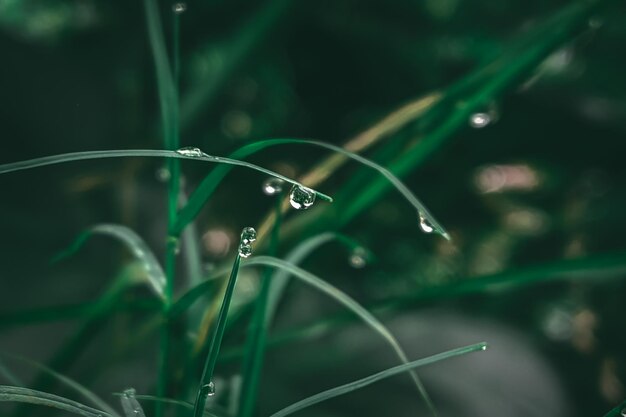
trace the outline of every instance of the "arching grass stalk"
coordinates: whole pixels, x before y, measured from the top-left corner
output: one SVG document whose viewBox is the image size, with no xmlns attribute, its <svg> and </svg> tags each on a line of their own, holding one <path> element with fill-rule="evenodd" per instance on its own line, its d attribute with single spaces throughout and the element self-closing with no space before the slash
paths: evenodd
<svg viewBox="0 0 626 417">
<path fill-rule="evenodd" d="M 219 313 L 203 371 L 194 407 L 194 417 L 201 417 L 205 408 L 207 397 L 215 394 L 215 387 L 212 379 L 226 325 L 227 317 L 235 286 L 242 256 L 247 258 L 251 253 L 250 243 L 256 238 L 256 232 L 254 232 L 254 237 L 247 237 L 245 232 L 251 228 L 246 228 L 242 233 L 238 252 L 234 261 L 226 290 Z"/>
<path fill-rule="evenodd" d="M 258 388 L 264 357 L 267 332 L 266 323 L 269 310 L 268 303 L 270 293 L 272 268 L 265 268 L 261 280 L 261 286 L 254 306 L 254 310 L 248 330 L 247 345 L 243 361 L 243 381 L 239 400 L 237 416 L 248 417 L 252 416 L 258 395 Z M 270 240 L 269 256 L 276 256 L 278 251 L 280 227 L 282 218 L 281 213 L 282 193 L 277 193 L 274 198 L 276 216 Z"/>
<path fill-rule="evenodd" d="M 626 400 L 608 412 L 604 417 L 620 417 L 626 415 Z"/>
<path fill-rule="evenodd" d="M 40 391 L 19 387 L 0 385 L 0 402 L 4 401 L 9 402 L 19 402 L 56 408 L 71 413 L 85 417 L 115 417 L 107 412 L 89 407 L 76 401 L 55 395 Z"/>
</svg>

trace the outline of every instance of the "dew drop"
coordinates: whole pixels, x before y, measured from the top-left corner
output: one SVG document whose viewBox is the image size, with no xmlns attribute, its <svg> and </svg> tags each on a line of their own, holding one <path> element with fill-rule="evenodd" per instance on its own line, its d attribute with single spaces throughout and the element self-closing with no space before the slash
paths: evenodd
<svg viewBox="0 0 626 417">
<path fill-rule="evenodd" d="M 263 184 L 263 192 L 269 196 L 278 194 L 283 191 L 283 187 L 284 181 L 278 178 L 272 177 L 266 180 Z"/>
<path fill-rule="evenodd" d="M 491 123 L 492 119 L 491 115 L 489 113 L 479 112 L 471 115 L 470 118 L 469 123 L 471 127 L 476 128 L 483 128 L 487 126 Z"/>
<path fill-rule="evenodd" d="M 187 4 L 183 2 L 178 2 L 173 4 L 172 9 L 176 14 L 181 14 L 187 10 Z"/>
<path fill-rule="evenodd" d="M 184 156 L 193 157 L 201 157 L 205 156 L 205 153 L 200 150 L 199 148 L 193 147 L 184 147 L 176 150 L 176 154 L 177 153 Z"/>
<path fill-rule="evenodd" d="M 481 349 L 482 351 L 486 351 L 488 347 L 487 344 L 483 344 L 485 345 L 482 345 Z"/>
<path fill-rule="evenodd" d="M 239 246 L 238 252 L 240 257 L 245 258 L 247 258 L 252 255 L 252 247 L 250 244 L 242 242 Z"/>
<path fill-rule="evenodd" d="M 314 191 L 308 188 L 295 184 L 292 188 L 290 192 L 290 203 L 292 207 L 299 210 L 302 209 L 307 209 L 312 206 L 315 201 L 316 195 Z"/>
<path fill-rule="evenodd" d="M 206 397 L 210 397 L 214 396 L 216 392 L 215 387 L 215 385 L 213 381 L 210 381 L 210 382 L 202 387 L 202 391 L 205 395 Z"/>
<path fill-rule="evenodd" d="M 241 234 L 241 240 L 244 244 L 248 244 L 255 241 L 257 237 L 257 234 L 255 229 L 251 227 L 247 227 L 245 228 L 244 228 Z"/>
<path fill-rule="evenodd" d="M 434 227 L 428 219 L 421 213 L 419 213 L 420 227 L 424 233 L 431 233 L 434 231 Z"/>
<path fill-rule="evenodd" d="M 141 406 L 135 397 L 136 392 L 134 388 L 129 388 L 124 391 L 121 400 L 122 407 L 126 416 L 129 417 L 137 416 L 138 417 L 145 417 L 145 414 Z"/>
<path fill-rule="evenodd" d="M 356 247 L 351 253 L 349 258 L 349 262 L 352 267 L 357 269 L 361 269 L 365 267 L 367 263 L 367 254 L 364 248 L 360 247 Z"/>
</svg>

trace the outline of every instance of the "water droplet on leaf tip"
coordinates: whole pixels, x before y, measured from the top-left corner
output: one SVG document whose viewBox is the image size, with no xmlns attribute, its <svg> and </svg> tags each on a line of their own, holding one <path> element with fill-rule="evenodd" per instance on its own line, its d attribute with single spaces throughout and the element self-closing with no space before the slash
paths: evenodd
<svg viewBox="0 0 626 417">
<path fill-rule="evenodd" d="M 216 392 L 215 389 L 215 385 L 213 381 L 210 381 L 210 382 L 202 387 L 203 392 L 205 392 L 206 396 L 209 397 L 214 396 Z"/>
<path fill-rule="evenodd" d="M 426 233 L 431 233 L 434 231 L 434 227 L 431 223 L 423 214 L 419 213 L 419 217 L 420 225 L 421 230 Z"/>
<path fill-rule="evenodd" d="M 292 207 L 299 210 L 302 209 L 307 209 L 312 206 L 316 199 L 316 195 L 314 191 L 310 189 L 300 185 L 294 184 L 290 192 L 290 203 Z"/>
<path fill-rule="evenodd" d="M 241 235 L 241 241 L 244 243 L 250 243 L 255 241 L 257 237 L 257 234 L 255 229 L 251 227 L 245 227 L 242 232 Z"/>
<path fill-rule="evenodd" d="M 279 178 L 272 177 L 264 181 L 262 188 L 264 193 L 269 196 L 279 194 L 283 189 L 284 181 Z"/>
<path fill-rule="evenodd" d="M 201 157 L 205 156 L 204 152 L 202 152 L 199 148 L 193 147 L 184 147 L 176 150 L 176 154 L 177 153 L 184 156 L 193 157 Z"/>
<path fill-rule="evenodd" d="M 172 7 L 173 11 L 177 14 L 180 14 L 186 11 L 187 9 L 187 4 L 183 2 L 176 2 Z"/>
<path fill-rule="evenodd" d="M 238 252 L 240 257 L 245 258 L 247 258 L 252 255 L 252 247 L 250 244 L 242 242 L 239 247 Z"/>
<path fill-rule="evenodd" d="M 487 126 L 491 123 L 492 119 L 492 117 L 489 113 L 479 112 L 480 113 L 475 113 L 470 116 L 470 118 L 469 122 L 471 127 L 476 128 L 483 128 Z"/>
</svg>

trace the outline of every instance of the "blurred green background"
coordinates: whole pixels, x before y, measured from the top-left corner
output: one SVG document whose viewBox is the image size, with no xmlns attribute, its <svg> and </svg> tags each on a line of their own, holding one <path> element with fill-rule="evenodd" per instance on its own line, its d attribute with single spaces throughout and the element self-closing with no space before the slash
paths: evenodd
<svg viewBox="0 0 626 417">
<path fill-rule="evenodd" d="M 345 218 L 352 199 L 369 192 L 371 176 L 351 162 L 316 188 L 337 198 L 333 206 L 320 202 L 308 212 L 288 211 L 280 255 L 306 237 L 331 229 L 351 236 L 373 252 L 375 260 L 362 268 L 350 264 L 350 253 L 333 245 L 318 250 L 303 266 L 340 287 L 383 317 L 415 358 L 481 340 L 492 343 L 491 351 L 426 369 L 424 379 L 443 415 L 601 416 L 623 399 L 626 376 L 626 333 L 623 326 L 626 267 L 626 167 L 624 163 L 626 122 L 626 13 L 619 2 L 584 17 L 547 53 L 488 98 L 421 162 L 404 174 L 405 181 L 453 236 L 452 242 L 422 233 L 413 208 L 395 192 L 387 192 Z M 518 58 L 551 34 L 540 24 L 574 3 L 565 1 L 417 0 L 360 1 L 210 0 L 189 2 L 181 18 L 181 144 L 224 156 L 246 143 L 273 137 L 311 138 L 341 145 L 410 101 L 433 93 L 442 95 L 494 60 L 506 57 L 499 69 L 468 88 L 476 92 L 516 64 Z M 0 163 L 86 150 L 162 148 L 156 82 L 142 1 L 0 0 L 0 119 L 3 148 Z M 0 349 L 46 362 L 80 324 L 79 319 L 40 324 L 15 320 L 14 311 L 95 300 L 130 257 L 114 240 L 96 237 L 72 259 L 52 266 L 48 261 L 89 225 L 120 222 L 136 231 L 162 257 L 167 223 L 163 160 L 132 158 L 72 163 L 1 175 Z M 373 334 L 340 312 L 336 305 L 294 284 L 279 314 L 276 335 L 324 318 L 333 325 L 328 331 L 283 343 L 268 354 L 259 407 L 261 416 L 310 394 L 395 364 Z M 123 354 L 125 341 L 140 328 L 147 313 L 115 313 L 63 372 L 105 394 L 132 386 L 143 392 L 154 392 L 157 336 L 149 334 L 132 350 Z M 230 263 L 241 227 L 261 224 L 273 202 L 260 191 L 264 176 L 244 170 L 232 171 L 193 225 L 204 272 Z M 405 377 L 320 406 L 301 415 L 414 415 L 422 409 Z M 387 166 L 449 120 L 470 93 L 461 90 L 459 101 L 447 102 L 383 138 L 364 155 Z M 452 291 L 422 296 L 430 287 L 445 288 L 494 274 L 501 276 L 543 264 L 565 268 L 578 258 L 577 271 L 562 274 L 567 279 L 509 288 L 489 287 L 460 296 Z M 299 177 L 329 154 L 325 150 L 292 145 L 270 148 L 249 160 L 292 177 Z M 244 307 L 258 292 L 259 274 L 245 272 L 235 302 Z M 184 191 L 191 192 L 210 168 L 206 164 L 184 161 Z M 246 323 L 245 310 L 223 349 L 241 346 Z M 172 3 L 160 1 L 165 37 L 172 41 Z M 239 363 L 232 359 L 219 368 L 225 380 L 238 373 Z M 184 288 L 190 267 L 181 262 L 177 287 Z M 139 289 L 129 300 L 145 300 L 150 294 Z"/>
</svg>

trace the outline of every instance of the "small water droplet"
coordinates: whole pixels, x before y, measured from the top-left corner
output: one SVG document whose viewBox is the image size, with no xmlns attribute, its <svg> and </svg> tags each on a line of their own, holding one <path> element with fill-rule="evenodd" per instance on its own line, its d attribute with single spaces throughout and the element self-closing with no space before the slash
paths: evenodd
<svg viewBox="0 0 626 417">
<path fill-rule="evenodd" d="M 316 195 L 314 191 L 308 188 L 295 184 L 292 188 L 290 192 L 290 203 L 292 207 L 299 210 L 302 209 L 307 209 L 312 206 L 315 201 Z"/>
<path fill-rule="evenodd" d="M 241 234 L 241 241 L 246 244 L 250 243 L 255 241 L 257 237 L 257 234 L 255 229 L 251 227 L 247 227 L 245 228 L 244 228 Z"/>
<path fill-rule="evenodd" d="M 211 397 L 215 395 L 216 391 L 215 389 L 215 385 L 213 381 L 210 381 L 210 382 L 202 387 L 202 391 L 207 397 Z"/>
<path fill-rule="evenodd" d="M 428 219 L 421 213 L 419 213 L 420 227 L 424 233 L 431 233 L 434 231 L 434 227 Z"/>
<path fill-rule="evenodd" d="M 367 262 L 366 257 L 367 259 L 367 254 L 364 248 L 360 247 L 356 247 L 350 255 L 349 260 L 350 265 L 354 268 L 359 269 L 366 267 Z"/>
<path fill-rule="evenodd" d="M 242 258 L 247 258 L 252 255 L 252 247 L 250 244 L 242 242 L 239 246 L 238 252 L 239 254 Z"/>
<path fill-rule="evenodd" d="M 140 404 L 135 397 L 136 392 L 134 388 L 129 388 L 124 391 L 121 400 L 122 407 L 127 417 L 132 416 L 145 417 L 144 412 Z"/>
<path fill-rule="evenodd" d="M 488 347 L 487 344 L 484 344 L 481 348 L 482 351 L 486 351 Z"/>
<path fill-rule="evenodd" d="M 193 147 L 184 147 L 176 150 L 176 153 L 186 156 L 191 157 L 201 157 L 205 156 L 205 153 L 200 150 L 199 148 Z"/>
<path fill-rule="evenodd" d="M 172 9 L 176 14 L 180 14 L 186 11 L 187 9 L 187 4 L 183 2 L 178 2 L 173 4 Z"/>
<path fill-rule="evenodd" d="M 263 192 L 267 195 L 275 195 L 279 193 L 283 190 L 284 181 L 279 178 L 271 177 L 266 180 L 263 184 Z"/>
<path fill-rule="evenodd" d="M 479 112 L 480 113 L 475 113 L 470 116 L 470 118 L 469 122 L 471 127 L 476 128 L 482 128 L 487 126 L 491 123 L 492 119 L 491 115 L 489 113 Z"/>
</svg>

